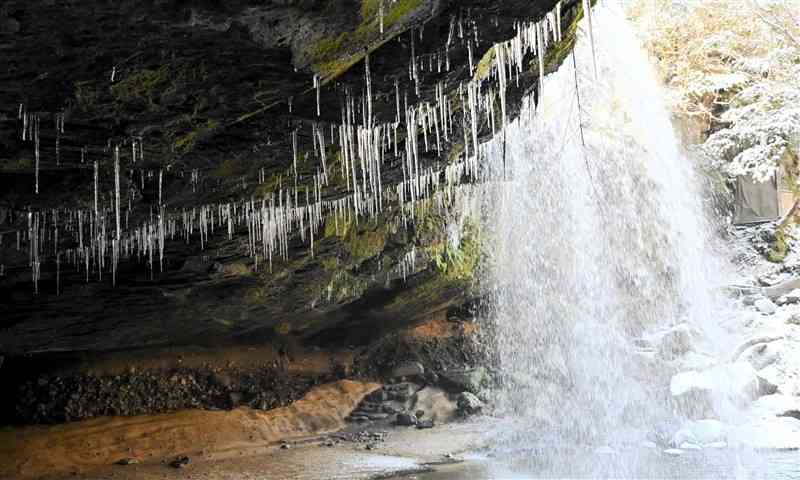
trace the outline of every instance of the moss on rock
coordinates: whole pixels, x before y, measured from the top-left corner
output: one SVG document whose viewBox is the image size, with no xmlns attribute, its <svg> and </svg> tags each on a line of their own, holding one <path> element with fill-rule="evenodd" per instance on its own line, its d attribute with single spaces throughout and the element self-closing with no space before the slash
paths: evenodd
<svg viewBox="0 0 800 480">
<path fill-rule="evenodd" d="M 129 76 L 112 87 L 111 90 L 112 94 L 118 102 L 125 103 L 131 103 L 140 100 L 146 101 L 148 105 L 153 106 L 155 93 L 160 90 L 169 80 L 169 68 L 165 65 L 155 69 L 143 69 Z"/>
</svg>

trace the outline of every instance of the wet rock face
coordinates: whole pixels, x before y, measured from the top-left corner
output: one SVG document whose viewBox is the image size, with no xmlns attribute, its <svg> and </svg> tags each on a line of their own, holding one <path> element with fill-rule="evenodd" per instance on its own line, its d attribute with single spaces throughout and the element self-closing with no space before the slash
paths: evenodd
<svg viewBox="0 0 800 480">
<path fill-rule="evenodd" d="M 193 369 L 185 368 L 162 371 L 131 372 L 118 375 L 95 376 L 83 374 L 51 377 L 43 376 L 22 385 L 15 391 L 16 409 L 15 423 L 58 423 L 104 416 L 127 416 L 162 413 L 192 408 L 207 409 L 230 409 L 243 406 L 261 410 L 269 410 L 287 405 L 300 398 L 315 385 L 330 378 L 300 377 L 266 365 L 261 368 L 221 368 Z"/>
<path fill-rule="evenodd" d="M 407 75 L 410 56 L 426 59 L 444 51 L 456 24 L 476 34 L 475 63 L 496 42 L 513 37 L 516 20 L 536 19 L 555 5 L 555 0 L 469 1 L 411 0 L 391 3 L 381 35 L 372 2 L 313 0 L 258 2 L 173 1 L 79 2 L 11 0 L 0 7 L 0 167 L 0 353 L 13 355 L 120 349 L 169 344 L 210 343 L 222 338 L 276 341 L 289 336 L 311 343 L 367 342 L 380 331 L 415 322 L 429 313 L 460 305 L 467 299 L 478 248 L 464 241 L 458 268 L 443 269 L 436 255 L 447 242 L 445 227 L 450 219 L 440 213 L 423 214 L 416 225 L 405 227 L 398 207 L 390 205 L 372 221 L 325 226 L 311 256 L 308 239 L 289 238 L 286 258 L 256 265 L 249 252 L 248 231 L 214 232 L 201 244 L 196 230 L 187 241 L 179 234 L 166 241 L 162 268 L 150 268 L 147 258 L 121 261 L 114 287 L 109 271 L 89 275 L 63 257 L 57 267 L 54 250 L 74 248 L 68 235 L 52 238 L 43 256 L 38 296 L 34 294 L 26 236 L 28 211 L 91 209 L 94 161 L 98 161 L 100 204 L 109 204 L 113 195 L 113 145 L 122 149 L 123 224 L 134 226 L 157 214 L 161 203 L 172 213 L 227 201 L 269 196 L 291 182 L 294 131 L 301 156 L 298 184 L 312 186 L 315 172 L 313 122 L 329 137 L 329 127 L 341 121 L 341 103 L 346 89 L 358 96 L 364 88 L 364 51 L 369 50 L 375 118 L 385 123 L 395 118 L 395 82 L 411 104 L 432 100 L 439 83 L 448 95 L 457 95 L 459 84 L 471 78 L 466 42 L 450 42 L 450 72 L 421 71 L 419 94 Z M 39 193 L 34 193 L 34 147 L 20 136 L 19 105 L 41 117 Z M 532 88 L 538 75 L 525 71 L 518 85 L 509 85 L 509 116 L 515 115 L 521 93 Z M 422 155 L 421 169 L 445 161 L 462 148 L 456 134 L 439 155 Z M 381 174 L 384 187 L 403 179 L 400 161 L 388 160 Z M 419 246 L 414 268 L 404 280 L 397 269 L 413 244 Z M 331 200 L 349 194 L 345 182 L 332 182 L 320 195 Z M 563 24 L 573 22 L 575 1 L 565 1 Z M 315 76 L 322 80 L 319 116 L 313 83 Z M 60 117 L 65 121 L 63 134 L 53 127 Z M 17 232 L 24 238 L 17 249 Z"/>
</svg>

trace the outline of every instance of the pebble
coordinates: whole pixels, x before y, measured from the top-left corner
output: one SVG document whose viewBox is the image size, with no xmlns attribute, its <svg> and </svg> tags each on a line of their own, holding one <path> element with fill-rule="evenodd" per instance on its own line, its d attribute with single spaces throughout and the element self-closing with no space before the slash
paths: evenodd
<svg viewBox="0 0 800 480">
<path fill-rule="evenodd" d="M 427 419 L 429 420 L 419 420 L 415 426 L 419 429 L 429 429 L 434 427 L 435 425 L 433 420 Z"/>
<path fill-rule="evenodd" d="M 190 463 L 190 459 L 188 456 L 182 455 L 184 456 L 179 456 L 171 462 L 170 461 L 170 466 L 174 468 L 184 468 Z"/>
</svg>

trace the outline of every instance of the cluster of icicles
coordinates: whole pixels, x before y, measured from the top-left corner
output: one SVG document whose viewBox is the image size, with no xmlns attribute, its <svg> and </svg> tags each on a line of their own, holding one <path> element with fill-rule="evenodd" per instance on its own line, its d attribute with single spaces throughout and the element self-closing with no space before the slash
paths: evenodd
<svg viewBox="0 0 800 480">
<path fill-rule="evenodd" d="M 490 180 L 490 169 L 481 169 L 482 147 L 477 136 L 483 121 L 495 136 L 507 123 L 506 91 L 510 81 L 517 81 L 527 68 L 523 61 L 528 53 L 538 57 L 540 82 L 544 75 L 544 57 L 548 47 L 561 39 L 561 2 L 539 22 L 518 23 L 513 39 L 494 45 L 494 64 L 490 75 L 460 84 L 454 96 L 448 96 L 445 82 L 435 85 L 435 99 L 409 106 L 407 93 L 401 94 L 399 82 L 395 82 L 395 120 L 380 124 L 374 116 L 369 56 L 365 57 L 365 93 L 359 98 L 346 90 L 342 104 L 340 125 L 331 124 L 326 145 L 326 128 L 312 123 L 312 143 L 319 165 L 310 186 L 298 185 L 298 162 L 306 160 L 300 158 L 297 129 L 292 135 L 294 184 L 282 185 L 268 196 L 173 210 L 168 209 L 162 198 L 163 171 L 158 170 L 158 207 L 139 225 L 128 225 L 134 189 L 128 188 L 126 207 L 121 202 L 120 147 L 107 145 L 105 151 L 113 150 L 113 193 L 100 193 L 98 161 L 93 161 L 93 208 L 81 209 L 54 209 L 27 213 L 27 231 L 17 232 L 17 248 L 27 241 L 34 288 L 38 294 L 42 257 L 52 255 L 56 265 L 56 291 L 60 288 L 62 261 L 83 271 L 87 282 L 92 278 L 100 280 L 108 269 L 115 284 L 119 259 L 135 259 L 146 262 L 152 274 L 163 269 L 165 242 L 180 239 L 188 242 L 197 235 L 203 249 L 213 234 L 223 230 L 231 240 L 236 232 L 247 231 L 247 248 L 257 271 L 261 262 L 271 270 L 274 259 L 288 259 L 290 241 L 297 233 L 312 255 L 322 226 L 331 221 L 338 235 L 341 225 L 379 216 L 389 202 L 398 206 L 403 224 L 414 221 L 417 204 L 433 199 L 441 209 L 454 202 L 460 185 Z M 39 194 L 40 116 L 19 105 L 19 117 L 22 122 L 22 139 L 35 143 L 35 192 Z M 323 195 L 332 175 L 326 152 L 333 144 L 340 150 L 339 172 L 349 193 L 332 199 Z M 447 143 L 463 141 L 464 152 L 458 161 L 422 168 L 419 151 L 443 153 Z M 473 38 L 464 33 L 463 22 L 451 22 L 448 50 L 456 33 L 468 46 L 471 75 L 475 73 L 472 55 L 473 39 L 477 46 L 477 27 L 473 24 Z M 399 160 L 404 180 L 386 188 L 382 183 L 382 170 L 386 164 Z M 130 139 L 130 164 L 125 168 L 133 182 L 135 165 L 144 155 L 142 139 Z M 426 58 L 416 58 L 413 40 L 409 76 L 419 94 L 419 72 L 425 69 Z M 404 279 L 415 267 L 416 249 L 412 247 L 396 267 Z M 427 69 L 449 69 L 449 53 L 427 57 Z M 60 163 L 58 142 L 64 131 L 64 114 L 56 114 L 56 161 Z M 191 170 L 190 183 L 194 192 L 201 184 L 200 171 Z M 156 179 L 153 171 L 138 171 L 143 187 L 145 178 Z M 314 77 L 318 115 L 321 80 Z M 73 247 L 60 251 L 58 242 L 68 237 Z M 266 183 L 263 168 L 259 171 L 257 183 Z M 379 11 L 382 19 L 385 6 L 381 3 Z M 87 148 L 80 152 L 84 163 Z M 499 98 L 499 126 L 496 119 Z"/>
</svg>

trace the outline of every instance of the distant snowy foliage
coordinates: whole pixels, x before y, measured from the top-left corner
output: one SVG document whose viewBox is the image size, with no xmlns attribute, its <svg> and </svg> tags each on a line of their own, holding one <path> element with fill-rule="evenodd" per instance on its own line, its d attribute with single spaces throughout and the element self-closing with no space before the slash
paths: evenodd
<svg viewBox="0 0 800 480">
<path fill-rule="evenodd" d="M 675 93 L 674 103 L 677 109 L 691 116 L 700 116 L 715 130 L 699 148 L 700 152 L 712 159 L 730 176 L 751 175 L 758 181 L 770 180 L 782 161 L 791 160 L 800 152 L 800 0 L 637 0 L 632 9 L 632 14 L 641 25 L 647 48 L 658 60 L 669 86 Z"/>
</svg>

